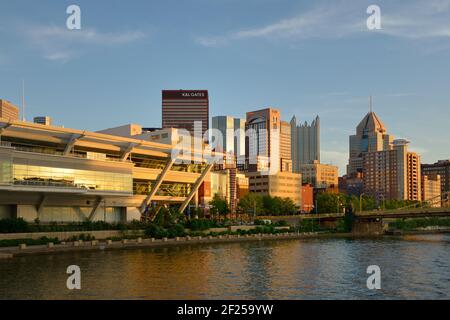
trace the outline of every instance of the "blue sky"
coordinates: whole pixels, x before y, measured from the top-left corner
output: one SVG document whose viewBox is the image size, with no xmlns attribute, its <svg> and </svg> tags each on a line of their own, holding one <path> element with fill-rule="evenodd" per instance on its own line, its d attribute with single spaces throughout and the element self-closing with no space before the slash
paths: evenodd
<svg viewBox="0 0 450 320">
<path fill-rule="evenodd" d="M 120 1 L 114 0 L 78 1 L 46 0 L 36 1 L 0 0 L 0 97 L 20 104 L 22 78 L 26 80 L 27 118 L 37 115 L 51 115 L 57 125 L 95 130 L 133 122 L 148 126 L 161 126 L 161 89 L 209 89 L 211 102 L 211 115 L 245 116 L 245 111 L 270 106 L 279 108 L 285 121 L 295 115 L 302 121 L 311 121 L 318 113 L 322 122 L 322 161 L 339 165 L 344 172 L 348 156 L 348 138 L 368 110 L 368 96 L 373 94 L 374 110 L 396 138 L 406 138 L 411 141 L 411 149 L 420 152 L 424 163 L 450 157 L 450 0 L 414 1 L 374 1 L 208 0 Z M 82 30 L 66 30 L 66 7 L 72 4 L 80 5 L 82 14 Z M 367 30 L 367 6 L 375 4 L 381 7 L 381 30 Z"/>
</svg>

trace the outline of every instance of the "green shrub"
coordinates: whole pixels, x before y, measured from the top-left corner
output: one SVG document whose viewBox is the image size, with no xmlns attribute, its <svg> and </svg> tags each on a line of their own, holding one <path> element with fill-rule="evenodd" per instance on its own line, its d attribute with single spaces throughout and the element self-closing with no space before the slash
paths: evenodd
<svg viewBox="0 0 450 320">
<path fill-rule="evenodd" d="M 43 237 L 39 239 L 20 239 L 4 240 L 0 240 L 0 247 L 12 247 L 17 246 L 21 244 L 26 244 L 27 246 L 40 245 L 46 245 L 46 244 L 51 242 L 55 244 L 59 244 L 60 242 L 58 238 L 51 238 Z"/>
<path fill-rule="evenodd" d="M 110 223 L 102 221 L 86 221 L 78 223 L 61 223 L 53 222 L 46 224 L 42 224 L 42 222 L 36 219 L 34 224 L 30 224 L 21 218 L 16 219 L 0 219 L 0 233 L 13 233 L 36 232 L 65 232 L 88 231 L 117 230 L 123 231 L 128 230 L 138 230 L 146 228 L 146 224 L 139 221 L 133 221 L 129 223 Z"/>
<path fill-rule="evenodd" d="M 215 220 L 201 219 L 196 219 L 192 220 L 189 220 L 186 224 L 186 228 L 188 228 L 193 231 L 203 231 L 212 228 L 219 227 L 220 225 Z"/>
<path fill-rule="evenodd" d="M 0 233 L 20 233 L 29 232 L 30 230 L 30 225 L 26 221 L 21 218 L 17 218 L 19 219 L 4 219 L 0 220 Z"/>
<path fill-rule="evenodd" d="M 289 226 L 288 222 L 284 220 L 279 220 L 281 221 L 278 221 L 272 224 L 275 226 Z"/>
<path fill-rule="evenodd" d="M 166 229 L 162 227 L 155 224 L 150 224 L 145 230 L 145 235 L 149 237 L 153 238 L 162 239 L 160 238 L 168 237 L 168 233 Z"/>
<path fill-rule="evenodd" d="M 433 217 L 431 218 L 425 218 L 409 219 L 405 220 L 399 219 L 394 222 L 388 224 L 392 228 L 402 230 L 411 230 L 419 228 L 424 228 L 429 226 L 433 226 L 450 227 L 450 218 L 443 218 Z"/>
<path fill-rule="evenodd" d="M 184 237 L 186 234 L 185 230 L 183 225 L 179 224 L 177 224 L 171 227 L 167 230 L 169 239 L 170 238 L 181 237 Z"/>
</svg>

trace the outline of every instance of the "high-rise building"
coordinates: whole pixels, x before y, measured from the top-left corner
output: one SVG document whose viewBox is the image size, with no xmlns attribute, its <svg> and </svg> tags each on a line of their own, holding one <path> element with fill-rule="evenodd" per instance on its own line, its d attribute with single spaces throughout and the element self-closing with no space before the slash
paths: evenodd
<svg viewBox="0 0 450 320">
<path fill-rule="evenodd" d="M 197 121 L 200 125 L 202 137 L 209 128 L 209 98 L 207 90 L 162 90 L 162 129 L 169 128 L 187 129 L 192 135 L 194 132 L 194 125 Z"/>
<path fill-rule="evenodd" d="M 285 121 L 281 121 L 280 126 L 280 170 L 284 172 L 292 172 L 292 165 L 291 144 L 291 128 L 290 123 Z"/>
<path fill-rule="evenodd" d="M 271 108 L 264 109 L 247 113 L 246 130 L 246 160 L 248 163 L 248 170 L 252 172 L 259 171 L 265 171 L 269 170 L 273 173 L 279 172 L 280 167 L 280 123 L 281 123 L 279 110 Z"/>
<path fill-rule="evenodd" d="M 408 141 L 404 140 L 395 140 L 393 144 L 393 149 L 390 150 L 366 152 L 362 154 L 363 170 L 364 193 L 372 196 L 379 201 L 392 199 L 421 201 L 421 189 L 420 156 L 412 152 L 408 152 Z"/>
<path fill-rule="evenodd" d="M 440 175 L 441 185 L 441 192 L 443 195 L 450 191 L 450 159 L 446 160 L 440 160 L 433 164 L 422 164 L 422 174 L 430 176 L 431 175 Z"/>
<path fill-rule="evenodd" d="M 304 164 L 300 166 L 300 171 L 302 175 L 303 182 L 311 184 L 315 188 L 326 189 L 334 187 L 338 187 L 338 167 L 326 164 L 321 164 L 317 161 L 312 162 L 314 163 L 308 164 Z"/>
<path fill-rule="evenodd" d="M 363 153 L 368 152 L 386 151 L 392 149 L 392 145 L 393 137 L 388 134 L 385 126 L 374 112 L 370 111 L 362 120 L 358 125 L 356 129 L 356 134 L 350 136 L 350 141 L 349 163 L 347 167 L 347 175 L 351 176 L 363 170 Z"/>
<path fill-rule="evenodd" d="M 290 122 L 291 132 L 291 148 L 293 168 L 293 172 L 300 172 L 300 166 L 304 164 L 310 164 L 317 160 L 320 164 L 320 119 L 318 116 L 312 121 L 310 125 L 306 122 L 298 125 L 295 115 Z"/>
<path fill-rule="evenodd" d="M 217 116 L 212 118 L 212 128 L 220 131 L 223 138 L 221 148 L 216 148 L 216 151 L 228 153 L 232 153 L 236 157 L 245 156 L 245 120 L 228 116 Z"/>
<path fill-rule="evenodd" d="M 38 117 L 34 117 L 33 120 L 34 123 L 39 124 L 50 126 L 52 125 L 52 121 L 51 117 L 47 116 L 36 116 Z"/>
<path fill-rule="evenodd" d="M 423 174 L 422 179 L 422 201 L 427 202 L 430 207 L 441 207 L 441 182 L 440 175 L 432 175 L 428 176 Z"/>
<path fill-rule="evenodd" d="M 15 121 L 19 120 L 19 108 L 8 101 L 0 99 L 0 118 L 2 118 Z"/>
</svg>

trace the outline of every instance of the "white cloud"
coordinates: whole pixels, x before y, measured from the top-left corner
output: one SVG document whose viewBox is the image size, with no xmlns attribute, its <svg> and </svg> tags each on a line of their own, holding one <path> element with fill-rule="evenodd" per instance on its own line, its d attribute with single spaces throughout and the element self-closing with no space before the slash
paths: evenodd
<svg viewBox="0 0 450 320">
<path fill-rule="evenodd" d="M 108 33 L 100 32 L 94 29 L 69 30 L 63 27 L 51 26 L 30 26 L 19 29 L 19 34 L 23 36 L 26 42 L 41 52 L 42 56 L 48 60 L 65 62 L 89 50 L 89 48 L 105 46 L 118 46 L 137 41 L 145 37 L 145 33 L 138 31 L 132 31 L 116 33 Z"/>
<path fill-rule="evenodd" d="M 380 1 L 382 30 L 369 31 L 366 27 L 366 20 L 368 16 L 359 1 L 336 2 L 318 5 L 314 8 L 298 15 L 275 22 L 266 24 L 258 27 L 233 31 L 227 34 L 218 36 L 202 36 L 195 39 L 198 44 L 208 47 L 219 46 L 235 41 L 249 39 L 303 40 L 313 38 L 341 38 L 370 32 L 408 39 L 450 37 L 450 0 L 432 0 L 428 1 L 420 1 L 400 2 Z"/>
<path fill-rule="evenodd" d="M 305 13 L 270 24 L 260 27 L 238 30 L 222 36 L 209 36 L 197 37 L 196 40 L 199 44 L 206 46 L 217 46 L 226 44 L 232 41 L 249 39 L 254 38 L 281 39 L 289 39 L 293 38 L 300 39 L 304 39 L 318 37 L 339 37 L 356 32 L 364 25 L 358 26 L 353 22 L 342 24 L 336 24 L 333 22 L 338 14 L 346 15 L 342 8 L 335 6 L 320 6 Z"/>
</svg>

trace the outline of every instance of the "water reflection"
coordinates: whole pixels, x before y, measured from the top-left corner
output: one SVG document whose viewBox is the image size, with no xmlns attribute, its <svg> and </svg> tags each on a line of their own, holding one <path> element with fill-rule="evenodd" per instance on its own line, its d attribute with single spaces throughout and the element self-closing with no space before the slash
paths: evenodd
<svg viewBox="0 0 450 320">
<path fill-rule="evenodd" d="M 70 253 L 50 256 L 32 256 L 0 261 L 0 299 L 318 299 L 365 299 L 369 298 L 386 299 L 448 299 L 450 295 L 450 235 L 433 235 L 398 238 L 366 239 L 314 239 L 303 241 L 291 240 L 190 246 L 173 248 L 148 249 Z M 80 265 L 82 272 L 82 291 L 70 291 L 66 289 L 66 267 L 73 264 Z M 371 291 L 366 288 L 366 268 L 370 265 L 379 265 L 382 272 L 382 290 Z"/>
</svg>

